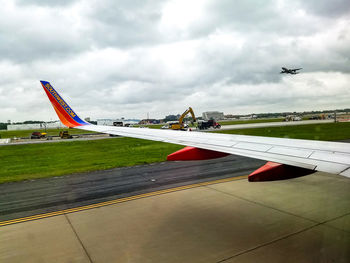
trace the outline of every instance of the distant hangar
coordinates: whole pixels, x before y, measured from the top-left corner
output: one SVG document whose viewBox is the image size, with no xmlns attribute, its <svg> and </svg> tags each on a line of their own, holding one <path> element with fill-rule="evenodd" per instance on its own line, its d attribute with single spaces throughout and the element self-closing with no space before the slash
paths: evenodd
<svg viewBox="0 0 350 263">
<path fill-rule="evenodd" d="M 202 115 L 203 119 L 206 120 L 212 120 L 210 119 L 219 120 L 223 120 L 224 118 L 224 114 L 223 112 L 215 111 L 209 111 L 207 112 L 203 112 Z"/>
</svg>

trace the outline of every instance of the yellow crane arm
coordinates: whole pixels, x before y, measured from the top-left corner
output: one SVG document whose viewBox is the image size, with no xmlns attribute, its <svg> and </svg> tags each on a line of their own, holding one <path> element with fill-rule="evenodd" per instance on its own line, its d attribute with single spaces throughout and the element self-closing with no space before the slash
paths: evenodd
<svg viewBox="0 0 350 263">
<path fill-rule="evenodd" d="M 193 109 L 190 107 L 180 116 L 179 121 L 180 126 L 183 122 L 183 120 L 188 113 L 191 113 L 191 115 L 193 119 L 194 122 L 196 122 L 196 119 Z"/>
</svg>

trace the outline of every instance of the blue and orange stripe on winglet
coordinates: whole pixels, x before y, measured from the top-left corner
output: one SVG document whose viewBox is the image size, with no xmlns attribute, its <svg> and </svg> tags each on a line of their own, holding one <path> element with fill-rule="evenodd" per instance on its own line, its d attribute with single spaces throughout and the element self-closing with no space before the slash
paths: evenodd
<svg viewBox="0 0 350 263">
<path fill-rule="evenodd" d="M 53 107 L 62 123 L 66 126 L 71 128 L 79 126 L 87 125 L 91 124 L 80 119 L 78 116 L 56 91 L 51 85 L 49 82 L 45 81 L 40 81 L 49 99 L 53 106 Z"/>
</svg>

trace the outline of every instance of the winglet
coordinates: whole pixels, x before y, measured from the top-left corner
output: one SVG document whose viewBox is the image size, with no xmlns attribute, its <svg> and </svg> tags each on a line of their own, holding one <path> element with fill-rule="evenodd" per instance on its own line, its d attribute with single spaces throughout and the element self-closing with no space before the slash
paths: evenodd
<svg viewBox="0 0 350 263">
<path fill-rule="evenodd" d="M 64 125 L 71 128 L 79 126 L 87 125 L 91 124 L 89 123 L 84 121 L 78 117 L 78 116 L 72 109 L 63 99 L 52 86 L 49 82 L 45 81 L 40 81 L 42 86 L 59 118 Z"/>
</svg>

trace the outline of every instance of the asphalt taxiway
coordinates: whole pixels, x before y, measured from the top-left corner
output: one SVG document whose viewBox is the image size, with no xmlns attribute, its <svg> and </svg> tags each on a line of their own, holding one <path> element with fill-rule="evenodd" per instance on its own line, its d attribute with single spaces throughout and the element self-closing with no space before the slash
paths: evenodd
<svg viewBox="0 0 350 263">
<path fill-rule="evenodd" d="M 13 183 L 0 184 L 0 221 L 8 220 L 43 213 L 72 208 L 139 194 L 190 184 L 244 175 L 253 171 L 264 164 L 264 161 L 231 155 L 227 157 L 218 159 L 202 161 L 176 162 L 167 162 L 112 169 L 87 173 Z"/>
</svg>

